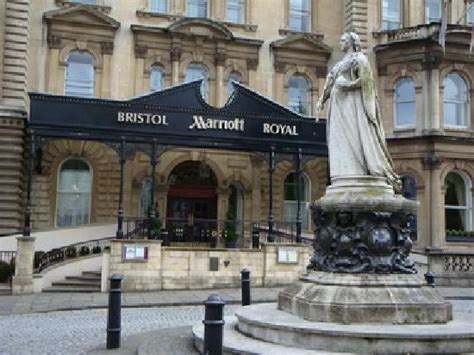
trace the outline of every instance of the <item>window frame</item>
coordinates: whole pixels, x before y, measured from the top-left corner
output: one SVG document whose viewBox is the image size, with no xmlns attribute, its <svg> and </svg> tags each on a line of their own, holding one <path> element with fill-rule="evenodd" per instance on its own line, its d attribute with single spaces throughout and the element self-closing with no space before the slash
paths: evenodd
<svg viewBox="0 0 474 355">
<path fill-rule="evenodd" d="M 187 81 L 186 79 L 187 73 L 190 67 L 193 66 L 199 66 L 204 69 L 204 71 L 208 74 L 203 78 L 206 79 L 202 81 L 201 88 L 201 95 L 203 99 L 206 103 L 210 103 L 210 73 L 209 69 L 204 63 L 200 62 L 190 62 L 187 66 L 184 73 L 184 83 L 188 83 L 189 82 L 198 79 L 194 79 Z M 205 91 L 202 89 L 206 89 Z M 205 85 L 203 84 L 206 83 Z"/>
<path fill-rule="evenodd" d="M 465 225 L 464 227 L 465 231 L 473 231 L 472 218 L 473 220 L 472 211 L 472 182 L 469 176 L 462 171 L 454 169 L 449 171 L 446 175 L 444 179 L 444 190 L 445 188 L 444 197 L 444 210 L 445 226 L 445 230 L 447 230 L 446 215 L 446 210 L 454 210 L 458 211 L 460 210 L 464 211 L 465 215 Z M 446 188 L 447 184 L 446 182 L 449 174 L 455 174 L 459 176 L 463 180 L 464 186 L 465 206 L 446 205 Z"/>
<path fill-rule="evenodd" d="M 404 27 L 403 19 L 404 9 L 403 5 L 404 5 L 402 0 L 394 0 L 399 2 L 399 6 L 398 21 L 396 22 L 392 20 L 385 20 L 384 17 L 384 1 L 391 1 L 389 0 L 383 0 L 380 4 L 381 8 L 380 9 L 380 16 L 381 22 L 380 20 L 381 31 L 385 31 L 398 30 Z M 384 24 L 386 23 L 388 24 L 393 23 L 397 23 L 399 27 L 395 28 L 385 28 Z"/>
<path fill-rule="evenodd" d="M 306 10 L 302 9 L 292 10 L 292 0 L 288 0 L 288 29 L 291 31 L 296 32 L 307 33 L 312 31 L 312 1 L 310 0 L 303 0 L 306 1 L 308 5 L 308 9 Z M 299 15 L 301 19 L 303 19 L 305 15 L 306 12 L 307 20 L 307 28 L 305 29 L 297 28 L 293 28 L 291 19 L 294 17 L 294 14 Z"/>
<path fill-rule="evenodd" d="M 304 198 L 300 200 L 301 204 L 302 230 L 311 230 L 312 226 L 311 215 L 309 206 L 311 202 L 311 190 L 312 188 L 310 179 L 306 173 L 302 171 L 301 177 L 304 182 L 303 186 L 299 185 L 303 188 L 303 196 Z M 291 174 L 296 174 L 298 173 L 292 169 L 285 177 L 283 181 L 283 218 L 284 222 L 291 223 L 296 223 L 296 215 L 291 219 L 287 219 L 286 206 L 289 206 L 290 203 L 296 206 L 297 202 L 297 199 L 293 200 L 287 200 L 285 194 L 286 196 L 286 182 Z M 304 224 L 303 214 L 306 214 L 307 227 Z M 296 189 L 296 183 L 294 183 L 295 187 Z"/>
<path fill-rule="evenodd" d="M 149 0 L 149 4 L 148 8 L 149 12 L 154 13 L 168 14 L 170 10 L 170 0 Z M 159 9 L 159 5 L 160 3 L 164 3 L 165 7 L 165 11 L 160 11 L 154 10 L 154 8 L 153 4 L 158 4 L 156 5 Z"/>
<path fill-rule="evenodd" d="M 154 64 L 150 67 L 149 82 L 149 91 L 152 92 L 159 91 L 165 88 L 166 87 L 165 82 L 165 71 L 162 65 L 158 64 Z M 161 72 L 161 86 L 158 88 L 154 89 L 152 85 L 153 74 L 156 70 L 157 71 Z"/>
<path fill-rule="evenodd" d="M 87 160 L 82 157 L 73 156 L 69 156 L 61 161 L 57 168 L 56 175 L 56 194 L 55 203 L 56 201 L 54 216 L 54 228 L 71 228 L 88 225 L 91 223 L 92 218 L 91 214 L 92 210 L 93 184 L 94 178 L 94 174 L 93 169 L 91 165 Z M 88 209 L 88 216 L 87 223 L 81 224 L 73 224 L 65 226 L 58 226 L 58 211 L 59 205 L 60 193 L 59 189 L 61 181 L 61 171 L 64 164 L 72 160 L 79 160 L 85 163 L 89 167 L 90 181 L 90 187 Z"/>
<path fill-rule="evenodd" d="M 247 23 L 246 14 L 247 0 L 227 0 L 226 3 L 226 12 L 225 21 L 232 24 L 245 24 Z M 229 18 L 229 7 L 230 1 L 234 1 L 240 3 L 241 7 L 240 6 L 241 20 L 239 21 L 234 21 Z"/>
<path fill-rule="evenodd" d="M 287 95 L 287 107 L 292 111 L 302 115 L 309 116 L 311 113 L 312 99 L 311 95 L 312 83 L 306 75 L 297 73 L 294 73 L 289 76 L 288 77 L 287 88 L 288 86 Z M 307 84 L 307 90 L 306 94 L 307 102 L 306 113 L 301 113 L 298 111 L 293 110 L 292 106 L 290 104 L 291 100 L 290 99 L 290 88 L 291 90 L 290 82 L 292 78 L 303 79 Z"/>
<path fill-rule="evenodd" d="M 234 91 L 235 90 L 232 90 L 229 94 L 229 88 L 231 87 L 233 88 L 233 86 L 231 83 L 231 76 L 233 76 L 234 75 L 239 77 L 239 79 L 237 80 L 233 80 L 232 78 L 232 81 L 235 81 L 241 83 L 242 81 L 242 76 L 240 72 L 234 70 L 230 72 L 229 72 L 227 76 L 226 77 L 226 95 L 227 100 L 230 98 Z"/>
<path fill-rule="evenodd" d="M 150 196 L 150 203 L 152 199 L 151 197 L 154 192 L 152 188 L 152 179 L 150 176 L 146 176 L 141 182 L 138 199 L 138 216 L 147 218 L 148 217 L 147 213 L 147 209 L 149 206 L 152 210 L 155 207 L 150 205 L 146 207 L 142 205 L 142 196 L 144 192 L 145 184 L 145 183 L 149 183 Z"/>
<path fill-rule="evenodd" d="M 443 127 L 450 129 L 465 129 L 469 127 L 470 115 L 470 88 L 467 81 L 465 79 L 461 74 L 455 71 L 450 71 L 444 76 L 443 81 L 442 106 L 443 104 Z M 445 81 L 450 75 L 454 75 L 458 76 L 465 87 L 466 100 L 465 101 L 453 99 L 446 99 L 445 92 L 446 84 L 445 86 Z M 464 106 L 464 117 L 462 118 L 464 122 L 461 124 L 452 124 L 446 123 L 446 113 L 445 106 L 446 108 L 446 103 L 451 104 L 456 104 L 454 105 L 463 104 Z"/>
<path fill-rule="evenodd" d="M 465 3 L 466 9 L 465 8 L 466 14 L 466 25 L 469 26 L 474 26 L 474 2 L 471 3 L 467 2 Z M 471 17 L 472 14 L 472 19 Z"/>
<path fill-rule="evenodd" d="M 404 76 L 397 79 L 394 84 L 393 107 L 393 119 L 394 129 L 406 129 L 415 128 L 417 123 L 416 106 L 416 84 L 414 79 L 408 76 Z M 398 107 L 399 104 L 406 104 L 409 103 L 413 103 L 414 107 L 414 112 L 413 123 L 407 124 L 399 124 L 399 120 Z M 413 84 L 413 90 L 414 92 L 413 99 L 397 99 L 397 92 L 398 86 L 404 81 L 411 81 Z"/>
<path fill-rule="evenodd" d="M 95 98 L 96 96 L 96 60 L 93 54 L 88 51 L 77 50 L 73 50 L 68 53 L 68 55 L 66 59 L 66 63 L 64 75 L 64 90 L 63 88 L 64 95 L 69 96 L 88 98 Z M 72 95 L 70 94 L 71 90 L 68 90 L 68 79 L 71 61 L 70 63 L 70 56 L 75 53 L 86 54 L 92 59 L 92 63 L 90 64 L 92 68 L 92 90 L 91 94 L 86 96 Z M 72 63 L 77 63 L 76 61 Z"/>
<path fill-rule="evenodd" d="M 431 20 L 432 17 L 428 18 L 429 14 L 429 8 L 428 3 L 434 0 L 425 0 L 425 24 L 429 24 L 433 22 L 440 22 L 442 17 L 443 9 L 443 0 L 437 0 L 435 1 L 439 1 L 439 17 L 435 20 Z"/>
<path fill-rule="evenodd" d="M 186 7 L 185 12 L 187 17 L 198 18 L 210 18 L 210 1 L 208 0 L 186 0 L 185 7 Z M 190 2 L 192 2 L 196 3 L 197 6 L 199 6 L 199 2 L 206 2 L 206 16 L 194 16 L 190 14 L 190 5 L 189 7 Z"/>
</svg>

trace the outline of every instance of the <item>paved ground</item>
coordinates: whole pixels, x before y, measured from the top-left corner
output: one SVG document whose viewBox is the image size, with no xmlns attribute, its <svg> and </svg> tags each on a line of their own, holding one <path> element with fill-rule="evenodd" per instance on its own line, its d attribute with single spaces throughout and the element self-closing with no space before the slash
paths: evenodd
<svg viewBox="0 0 474 355">
<path fill-rule="evenodd" d="M 15 296 L 0 296 L 0 325 L 0 354 L 82 354 L 104 346 L 106 333 L 107 301 L 108 294 L 94 293 L 90 294 L 43 293 L 43 294 Z M 131 354 L 136 353 L 137 345 L 151 336 L 159 336 L 163 341 L 162 354 L 188 354 L 191 344 L 189 328 L 184 328 L 202 320 L 204 308 L 201 303 L 212 293 L 218 293 L 228 303 L 225 307 L 226 315 L 231 315 L 238 306 L 231 304 L 240 303 L 240 289 L 221 289 L 217 290 L 144 292 L 140 293 L 123 293 L 122 327 L 123 347 L 119 352 L 104 352 L 108 353 Z M 440 292 L 453 303 L 455 313 L 465 317 L 474 318 L 474 288 L 440 288 Z M 253 288 L 252 293 L 253 302 L 267 302 L 276 300 L 276 294 L 282 288 Z"/>
</svg>

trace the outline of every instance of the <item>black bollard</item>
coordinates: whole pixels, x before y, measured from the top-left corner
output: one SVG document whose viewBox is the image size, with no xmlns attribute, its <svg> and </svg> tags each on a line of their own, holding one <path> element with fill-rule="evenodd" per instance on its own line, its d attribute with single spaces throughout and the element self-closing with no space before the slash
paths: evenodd
<svg viewBox="0 0 474 355">
<path fill-rule="evenodd" d="M 257 249 L 259 248 L 259 231 L 257 227 L 254 227 L 252 231 L 252 248 Z"/>
<path fill-rule="evenodd" d="M 435 286 L 435 274 L 433 272 L 429 271 L 428 272 L 424 274 L 425 279 L 428 285 L 434 288 Z"/>
<path fill-rule="evenodd" d="M 108 309 L 107 336 L 106 345 L 107 349 L 113 349 L 120 348 L 121 338 L 121 283 L 123 278 L 121 275 L 113 274 L 110 278 L 109 304 Z"/>
<path fill-rule="evenodd" d="M 242 302 L 242 306 L 246 306 L 251 304 L 250 280 L 250 272 L 251 271 L 246 268 L 245 268 L 241 270 L 241 282 Z"/>
<path fill-rule="evenodd" d="M 203 320 L 204 328 L 204 343 L 203 354 L 208 355 L 222 355 L 223 347 L 223 328 L 224 324 L 223 315 L 223 309 L 225 302 L 216 294 L 211 294 L 204 303 L 205 307 L 205 319 Z"/>
</svg>

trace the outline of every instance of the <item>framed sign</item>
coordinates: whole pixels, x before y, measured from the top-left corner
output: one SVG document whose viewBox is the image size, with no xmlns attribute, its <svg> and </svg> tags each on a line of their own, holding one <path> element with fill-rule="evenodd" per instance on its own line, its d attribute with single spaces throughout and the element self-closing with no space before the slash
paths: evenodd
<svg viewBox="0 0 474 355">
<path fill-rule="evenodd" d="M 148 259 L 148 247 L 138 244 L 125 244 L 123 248 L 123 260 L 139 260 L 144 261 Z"/>
<path fill-rule="evenodd" d="M 298 251 L 296 248 L 290 247 L 278 247 L 277 252 L 277 263 L 290 264 L 297 264 L 298 262 Z"/>
</svg>

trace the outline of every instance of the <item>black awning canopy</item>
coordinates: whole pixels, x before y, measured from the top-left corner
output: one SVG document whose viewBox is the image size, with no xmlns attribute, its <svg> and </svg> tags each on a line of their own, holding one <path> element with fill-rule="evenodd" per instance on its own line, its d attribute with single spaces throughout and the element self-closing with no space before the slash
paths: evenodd
<svg viewBox="0 0 474 355">
<path fill-rule="evenodd" d="M 238 83 L 234 83 L 234 93 L 224 107 L 216 108 L 209 105 L 203 100 L 200 92 L 201 80 L 168 88 L 126 100 L 95 99 L 64 96 L 39 93 L 30 93 L 31 105 L 30 117 L 28 125 L 31 133 L 37 136 L 116 142 L 121 141 L 159 144 L 181 146 L 268 152 L 272 146 L 277 153 L 293 153 L 300 148 L 305 155 L 327 156 L 325 122 L 317 123 L 310 117 L 300 115 Z"/>
</svg>

